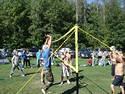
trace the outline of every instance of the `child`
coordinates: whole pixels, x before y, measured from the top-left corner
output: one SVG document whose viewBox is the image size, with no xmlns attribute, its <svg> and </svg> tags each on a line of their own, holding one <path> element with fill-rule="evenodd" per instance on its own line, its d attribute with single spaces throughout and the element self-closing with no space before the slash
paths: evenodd
<svg viewBox="0 0 125 94">
<path fill-rule="evenodd" d="M 66 63 L 68 63 L 68 57 L 66 56 L 66 52 L 64 51 L 62 51 L 61 58 L 63 61 L 61 64 L 62 72 L 61 77 L 61 81 L 60 85 L 64 84 L 63 83 L 63 80 L 65 76 L 67 79 L 67 83 L 70 84 L 69 77 L 69 68 L 65 63 L 64 65 L 64 61 Z"/>
<path fill-rule="evenodd" d="M 87 65 L 92 66 L 92 57 L 88 57 L 90 58 L 87 60 Z"/>
<path fill-rule="evenodd" d="M 66 51 L 67 63 L 70 63 L 68 64 L 72 65 L 72 60 L 71 56 L 70 49 L 67 48 Z M 72 70 L 69 66 L 69 70 L 71 76 L 72 74 Z"/>
<path fill-rule="evenodd" d="M 10 74 L 10 79 L 14 73 L 14 72 L 16 68 L 21 71 L 23 77 L 24 76 L 25 76 L 24 72 L 19 64 L 19 60 L 18 51 L 16 49 L 13 54 L 13 56 L 11 60 L 12 64 L 12 66 Z"/>
</svg>

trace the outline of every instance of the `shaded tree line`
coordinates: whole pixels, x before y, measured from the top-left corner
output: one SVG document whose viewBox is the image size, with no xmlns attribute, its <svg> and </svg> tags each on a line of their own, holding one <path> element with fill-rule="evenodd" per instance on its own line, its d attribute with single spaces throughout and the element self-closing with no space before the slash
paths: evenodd
<svg viewBox="0 0 125 94">
<path fill-rule="evenodd" d="M 50 31 L 53 37 L 53 40 L 57 39 L 66 33 L 71 27 L 75 25 L 75 0 L 0 0 L 0 37 L 1 35 L 0 44 L 0 48 L 21 48 L 23 47 L 28 48 L 34 46 L 38 47 L 41 46 L 44 41 L 44 34 Z M 124 48 L 125 46 L 124 41 L 125 43 L 125 1 L 123 0 L 96 0 L 92 3 L 88 3 L 87 0 L 78 0 L 78 4 L 79 12 L 78 10 L 79 20 L 79 26 L 92 35 L 109 45 L 114 45 L 120 48 Z M 90 47 L 94 48 L 99 47 L 105 47 L 90 37 L 81 32 L 79 34 L 79 47 L 81 48 L 86 47 Z M 65 46 L 69 47 L 74 48 L 74 36 L 72 36 L 65 45 Z M 64 41 L 64 39 L 60 41 L 60 42 L 53 45 L 55 47 L 59 47 L 60 43 Z"/>
</svg>

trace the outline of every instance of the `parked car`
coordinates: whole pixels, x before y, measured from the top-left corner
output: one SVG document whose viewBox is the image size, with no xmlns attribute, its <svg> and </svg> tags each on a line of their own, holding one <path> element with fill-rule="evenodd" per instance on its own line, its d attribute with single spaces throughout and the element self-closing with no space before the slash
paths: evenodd
<svg viewBox="0 0 125 94">
<path fill-rule="evenodd" d="M 23 49 L 17 49 L 18 53 L 18 56 L 22 56 L 23 52 Z"/>
<path fill-rule="evenodd" d="M 2 49 L 0 49 L 0 56 L 3 57 L 8 57 L 9 56 L 9 52 L 8 49 L 4 48 Z"/>
<path fill-rule="evenodd" d="M 29 49 L 29 52 L 30 56 L 35 57 L 36 57 L 36 54 L 38 50 L 39 49 L 35 47 L 31 47 L 33 48 Z"/>
<path fill-rule="evenodd" d="M 0 50 L 0 64 L 5 64 L 9 63 L 9 61 L 7 57 L 7 52 L 5 50 L 1 49 Z"/>
<path fill-rule="evenodd" d="M 91 53 L 92 53 L 91 49 L 83 49 L 79 51 L 80 56 L 79 54 L 79 56 L 82 58 L 87 58 L 91 57 Z"/>
<path fill-rule="evenodd" d="M 75 50 L 71 50 L 70 54 L 71 52 L 71 57 L 74 58 L 75 58 Z"/>
</svg>

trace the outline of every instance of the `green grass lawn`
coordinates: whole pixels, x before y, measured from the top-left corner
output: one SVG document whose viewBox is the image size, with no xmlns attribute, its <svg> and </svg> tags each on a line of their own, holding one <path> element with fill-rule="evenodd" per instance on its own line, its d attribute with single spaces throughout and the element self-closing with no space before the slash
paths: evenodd
<svg viewBox="0 0 125 94">
<path fill-rule="evenodd" d="M 37 73 L 38 68 L 32 67 L 34 68 L 29 68 L 25 69 L 25 71 L 27 74 L 27 76 L 25 77 L 21 77 L 19 71 L 18 73 L 18 69 L 15 73 L 14 76 L 15 77 L 9 78 L 10 68 L 11 70 L 11 64 L 7 64 L 3 65 L 0 65 L 0 94 L 16 94 L 18 91 L 28 80 L 29 79 L 35 74 L 35 76 L 26 86 L 19 94 L 42 94 L 41 92 L 40 77 L 40 73 Z M 109 65 L 105 67 L 97 66 L 91 67 L 87 67 L 79 66 L 79 82 L 80 86 L 79 90 L 79 94 L 111 94 L 110 90 L 111 78 L 112 78 L 110 74 L 110 67 Z M 52 66 L 52 68 L 54 76 L 55 82 L 54 80 L 54 85 L 50 87 L 49 91 L 53 93 L 50 94 L 76 94 L 75 90 L 76 88 L 75 86 L 76 84 L 75 80 L 76 78 L 75 72 L 70 78 L 71 84 L 69 85 L 66 83 L 65 83 L 61 86 L 59 85 L 60 79 L 60 77 L 61 71 L 59 66 Z M 85 64 L 85 60 L 81 59 L 79 59 L 79 65 L 84 64 Z M 32 60 L 32 64 L 35 64 L 35 62 L 36 61 Z M 117 92 L 119 92 L 119 90 L 117 87 Z M 85 87 L 84 84 L 87 84 Z"/>
</svg>

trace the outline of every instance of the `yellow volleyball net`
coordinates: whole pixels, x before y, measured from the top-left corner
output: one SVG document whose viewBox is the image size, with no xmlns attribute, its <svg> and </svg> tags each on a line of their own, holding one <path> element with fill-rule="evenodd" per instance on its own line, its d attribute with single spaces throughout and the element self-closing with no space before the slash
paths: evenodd
<svg viewBox="0 0 125 94">
<path fill-rule="evenodd" d="M 75 65 L 71 65 L 68 63 L 64 63 L 77 73 L 79 72 L 78 56 L 78 42 L 79 38 L 78 40 L 78 34 L 79 32 L 83 32 L 84 33 L 90 37 L 91 37 L 95 40 L 99 42 L 101 44 L 108 48 L 110 48 L 107 44 L 101 41 L 100 40 L 89 33 L 82 29 L 76 24 L 76 25 L 71 28 L 68 32 L 58 39 L 51 42 L 53 43 L 53 44 L 60 41 L 61 40 L 65 38 L 65 39 L 57 49 L 55 49 L 55 50 L 51 55 L 50 57 L 54 55 L 56 57 L 61 61 L 63 60 L 56 55 L 57 50 L 58 52 L 60 48 L 61 49 L 63 47 L 64 43 L 68 41 L 70 37 L 74 34 L 75 40 L 74 39 L 75 49 Z M 16 94 L 20 94 L 20 93 L 27 85 L 36 75 L 37 74 L 33 74 L 29 79 L 30 80 L 26 81 L 24 85 L 18 90 Z M 37 70 L 40 71 L 40 68 Z"/>
</svg>

